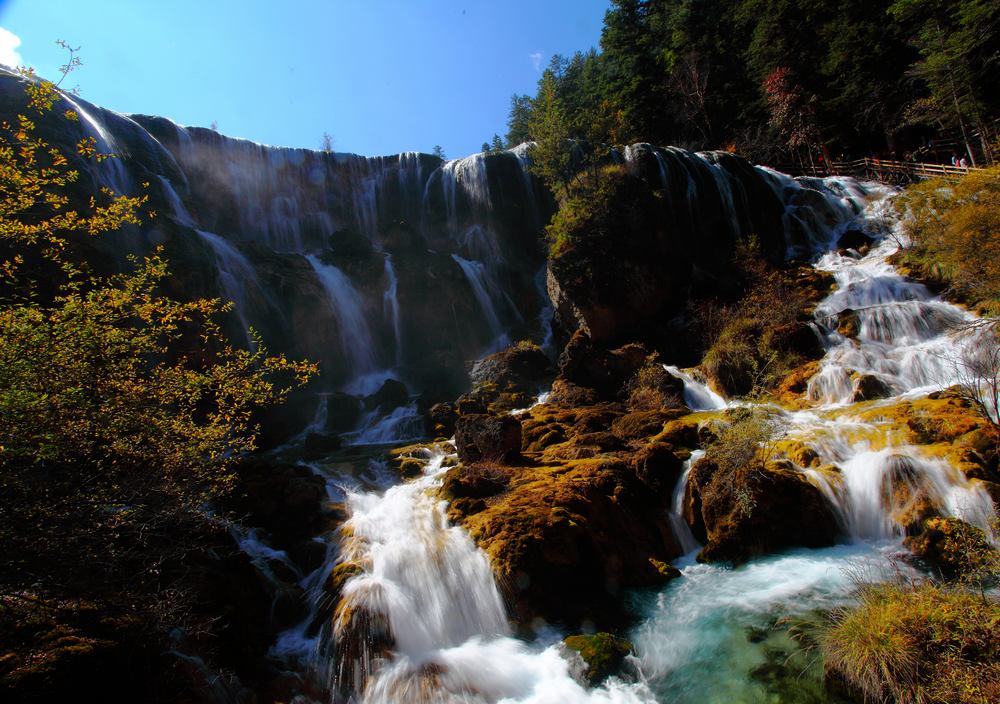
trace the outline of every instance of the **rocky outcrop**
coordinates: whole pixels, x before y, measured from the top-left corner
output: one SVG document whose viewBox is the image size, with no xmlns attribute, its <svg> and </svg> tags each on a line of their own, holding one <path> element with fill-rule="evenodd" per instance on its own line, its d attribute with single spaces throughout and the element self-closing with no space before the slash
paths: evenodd
<svg viewBox="0 0 1000 704">
<path fill-rule="evenodd" d="M 470 414 L 460 416 L 456 424 L 455 433 L 455 442 L 459 458 L 464 462 L 474 462 L 480 460 L 514 460 L 519 456 L 521 449 L 521 424 L 516 417 L 509 415 Z"/>
<path fill-rule="evenodd" d="M 772 462 L 765 466 L 746 467 L 732 473 L 724 473 L 709 459 L 701 459 L 691 471 L 684 500 L 684 517 L 694 533 L 705 545 L 698 556 L 699 561 L 742 563 L 753 557 L 796 546 L 822 547 L 834 544 L 840 532 L 836 517 L 828 503 L 817 488 L 801 473 L 780 461 Z"/>
<path fill-rule="evenodd" d="M 880 378 L 873 374 L 865 374 L 859 376 L 856 382 L 852 401 L 857 402 L 873 400 L 884 398 L 892 395 L 892 390 L 890 386 Z"/>
<path fill-rule="evenodd" d="M 699 159 L 687 159 L 671 151 L 654 155 L 652 149 L 641 145 L 631 149 L 630 167 L 604 170 L 598 183 L 587 183 L 569 196 L 549 228 L 555 243 L 550 254 L 547 280 L 549 295 L 555 306 L 555 324 L 568 334 L 581 329 L 597 342 L 611 345 L 626 340 L 653 340 L 665 336 L 665 322 L 684 308 L 692 289 L 732 290 L 738 287 L 732 277 L 731 256 L 741 235 L 756 231 L 769 255 L 779 258 L 783 243 L 780 204 L 753 169 L 736 157 L 712 155 L 726 176 L 717 182 L 710 174 L 711 165 Z M 699 199 L 693 203 L 685 187 L 704 169 L 705 185 L 716 183 L 726 189 L 745 185 L 757 192 L 756 210 L 742 199 L 727 201 L 729 194 L 710 188 L 699 189 Z M 676 198 L 691 210 L 671 206 Z"/>
<path fill-rule="evenodd" d="M 449 501 L 449 517 L 463 525 L 487 553 L 520 623 L 527 625 L 537 618 L 573 627 L 586 621 L 618 627 L 627 617 L 622 596 L 628 589 L 658 585 L 675 576 L 667 564 L 681 553 L 667 520 L 670 497 L 689 451 L 679 443 L 697 435 L 676 435 L 677 444 L 652 439 L 686 410 L 662 409 L 630 412 L 624 404 L 607 402 L 583 407 L 568 408 L 550 403 L 540 405 L 521 415 L 522 452 L 518 461 L 466 461 L 446 473 L 441 492 Z"/>
<path fill-rule="evenodd" d="M 610 676 L 621 673 L 626 657 L 633 653 L 633 647 L 630 642 L 605 632 L 599 632 L 591 635 L 577 635 L 567 636 L 563 641 L 564 646 L 570 651 L 578 654 L 586 665 L 585 677 L 589 686 L 597 686 Z"/>
<path fill-rule="evenodd" d="M 987 578 L 990 572 L 995 573 L 1000 563 L 1000 556 L 980 529 L 954 517 L 933 517 L 923 522 L 919 530 L 905 539 L 904 543 L 922 565 L 947 578 L 966 576 L 974 578 Z"/>
<path fill-rule="evenodd" d="M 681 553 L 667 524 L 663 502 L 647 488 L 625 461 L 618 458 L 595 458 L 508 468 L 492 466 L 488 476 L 474 465 L 451 469 L 445 480 L 446 491 L 477 494 L 472 500 L 452 503 L 450 517 L 465 526 L 474 540 L 488 553 L 499 582 L 505 589 L 519 624 L 530 625 L 538 618 L 575 627 L 587 621 L 606 627 L 620 625 L 625 617 L 623 596 L 628 589 L 660 585 L 668 579 L 651 561 L 668 562 Z"/>
<path fill-rule="evenodd" d="M 523 342 L 478 360 L 473 366 L 470 373 L 473 394 L 489 407 L 498 412 L 528 407 L 546 383 L 551 380 L 550 361 L 540 347 L 531 343 Z"/>
</svg>

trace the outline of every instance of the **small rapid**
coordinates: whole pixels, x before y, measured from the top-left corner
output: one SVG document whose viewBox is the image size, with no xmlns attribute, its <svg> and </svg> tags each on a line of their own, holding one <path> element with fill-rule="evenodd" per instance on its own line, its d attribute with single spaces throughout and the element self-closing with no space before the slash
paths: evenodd
<svg viewBox="0 0 1000 704">
<path fill-rule="evenodd" d="M 351 517 L 342 528 L 344 539 L 335 569 L 356 571 L 342 586 L 341 600 L 333 617 L 335 650 L 332 675 L 336 690 L 356 693 L 368 704 L 463 702 L 489 704 L 562 704 L 566 702 L 625 704 L 655 701 L 645 685 L 612 680 L 606 686 L 589 691 L 578 682 L 582 664 L 566 655 L 560 645 L 530 644 L 512 637 L 505 608 L 486 555 L 461 527 L 449 525 L 445 502 L 434 495 L 454 457 L 439 449 L 430 459 L 421 477 L 380 492 L 348 491 L 347 502 Z"/>
<path fill-rule="evenodd" d="M 882 187 L 838 179 L 825 179 L 821 185 L 830 206 L 806 210 L 796 203 L 798 182 L 771 171 L 774 186 L 793 193 L 785 214 L 788 226 L 809 233 L 799 241 L 809 242 L 818 252 L 815 268 L 833 274 L 836 286 L 815 310 L 813 326 L 827 350 L 805 393 L 811 408 L 793 411 L 765 404 L 780 425 L 782 438 L 809 446 L 814 458 L 805 466 L 789 463 L 817 486 L 836 511 L 846 543 L 833 548 L 796 551 L 758 559 L 736 569 L 693 563 L 693 552 L 677 563 L 684 575 L 660 593 L 639 599 L 647 619 L 632 634 L 642 671 L 658 701 L 694 704 L 709 701 L 772 702 L 784 691 L 796 701 L 828 701 L 816 655 L 807 655 L 788 635 L 790 623 L 815 619 L 811 614 L 851 603 L 853 592 L 860 583 L 910 572 L 901 542 L 909 523 L 928 505 L 943 516 L 955 516 L 979 528 L 994 542 L 995 507 L 984 486 L 944 460 L 910 443 L 892 419 L 891 406 L 968 379 L 963 373 L 980 343 L 977 332 L 960 330 L 975 317 L 898 274 L 889 261 L 905 237 L 889 215 L 891 192 Z M 685 402 L 694 411 L 720 409 L 731 405 L 689 374 L 668 366 L 666 370 L 683 381 Z M 701 454 L 694 453 L 675 489 L 671 526 L 687 552 L 697 548 L 679 512 L 688 473 Z M 842 234 L 853 227 L 863 231 L 873 240 L 866 253 L 833 248 Z M 873 389 L 876 400 L 864 402 Z"/>
</svg>

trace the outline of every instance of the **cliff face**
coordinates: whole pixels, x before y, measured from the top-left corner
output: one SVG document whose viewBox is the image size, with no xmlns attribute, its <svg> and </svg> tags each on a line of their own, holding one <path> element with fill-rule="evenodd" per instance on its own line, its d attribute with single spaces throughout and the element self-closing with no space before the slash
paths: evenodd
<svg viewBox="0 0 1000 704">
<path fill-rule="evenodd" d="M 611 285 L 598 276 L 582 281 L 550 266 L 547 286 L 544 228 L 556 207 L 550 195 L 529 172 L 527 148 L 448 161 L 417 153 L 370 157 L 263 146 L 200 128 L 183 128 L 161 117 L 124 116 L 67 96 L 67 106 L 81 115 L 78 124 L 61 119 L 58 110 L 40 126 L 44 135 L 67 152 L 83 136 L 95 137 L 99 150 L 119 155 L 101 164 L 80 162 L 79 198 L 85 198 L 103 185 L 121 193 L 147 192 L 156 217 L 140 228 L 85 245 L 84 255 L 109 269 L 126 267 L 126 257 L 163 246 L 171 264 L 174 293 L 181 296 L 219 296 L 235 302 L 226 327 L 237 343 L 250 344 L 247 328 L 257 330 L 272 349 L 319 362 L 323 374 L 315 391 L 370 395 L 387 376 L 403 380 L 411 395 L 433 400 L 452 398 L 467 386 L 467 363 L 514 340 L 548 338 L 556 300 L 555 322 L 565 338 L 581 325 L 610 338 L 674 313 L 692 289 L 723 286 L 736 241 L 755 234 L 775 258 L 806 244 L 812 232 L 829 232 L 829 222 L 843 217 L 822 193 L 754 167 L 737 157 L 634 145 L 618 155 L 649 207 L 629 220 L 621 235 L 627 240 L 607 250 L 604 268 L 626 256 L 634 265 L 615 273 Z M 0 74 L 0 110 L 13 115 L 24 96 L 17 77 Z M 312 414 L 306 402 L 301 417 Z"/>
</svg>

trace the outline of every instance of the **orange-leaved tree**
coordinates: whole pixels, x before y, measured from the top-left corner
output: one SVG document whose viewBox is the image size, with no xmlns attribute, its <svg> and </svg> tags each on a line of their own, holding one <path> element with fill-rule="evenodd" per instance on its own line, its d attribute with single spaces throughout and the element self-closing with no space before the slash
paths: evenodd
<svg viewBox="0 0 1000 704">
<path fill-rule="evenodd" d="M 178 300 L 161 292 L 169 273 L 162 251 L 133 261 L 133 270 L 111 275 L 97 275 L 87 263 L 85 241 L 152 218 L 146 195 L 126 195 L 104 187 L 88 196 L 80 185 L 80 164 L 116 158 L 100 152 L 97 140 L 86 136 L 75 110 L 66 109 L 57 85 L 22 70 L 25 95 L 21 109 L 0 124 L 0 493 L 0 597 L 34 599 L 80 593 L 119 594 L 133 606 L 152 593 L 163 623 L 177 622 L 178 612 L 163 595 L 183 593 L 168 565 L 183 562 L 190 536 L 213 531 L 217 502 L 232 488 L 234 459 L 255 448 L 255 411 L 281 401 L 316 372 L 314 364 L 270 354 L 256 334 L 253 352 L 235 347 L 223 336 L 218 320 L 231 304 L 215 299 Z M 75 149 L 67 153 L 45 138 L 39 125 L 59 117 L 62 134 L 75 134 Z"/>
</svg>

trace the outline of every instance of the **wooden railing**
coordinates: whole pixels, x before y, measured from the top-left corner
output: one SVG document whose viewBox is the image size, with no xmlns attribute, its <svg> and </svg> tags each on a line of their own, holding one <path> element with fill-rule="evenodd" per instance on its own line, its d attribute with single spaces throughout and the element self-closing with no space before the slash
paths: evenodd
<svg viewBox="0 0 1000 704">
<path fill-rule="evenodd" d="M 840 175 L 845 175 L 891 183 L 908 183 L 931 178 L 939 178 L 955 182 L 971 171 L 979 170 L 975 167 L 959 167 L 947 165 L 913 162 L 904 162 L 884 159 L 864 158 L 852 161 L 840 162 L 832 162 L 828 165 L 814 165 L 810 166 L 787 164 L 777 165 L 775 169 L 794 175 L 821 177 Z"/>
</svg>

